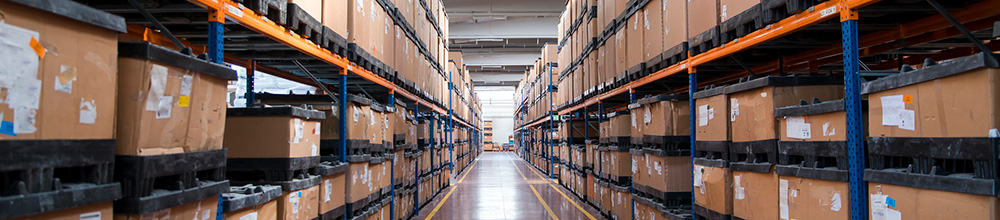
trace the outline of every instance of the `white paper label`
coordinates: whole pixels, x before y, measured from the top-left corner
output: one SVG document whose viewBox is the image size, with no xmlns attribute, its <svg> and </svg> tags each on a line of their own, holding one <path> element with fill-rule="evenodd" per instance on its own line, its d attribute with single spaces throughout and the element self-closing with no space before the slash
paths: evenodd
<svg viewBox="0 0 1000 220">
<path fill-rule="evenodd" d="M 837 6 L 831 6 L 831 7 L 824 9 L 821 11 L 820 12 L 821 17 L 825 17 L 833 14 L 837 12 L 836 7 Z"/>
<path fill-rule="evenodd" d="M 298 142 L 299 144 L 303 136 L 304 123 L 299 118 L 295 118 L 293 121 L 293 133 L 293 143 L 297 144 Z"/>
<path fill-rule="evenodd" d="M 830 123 L 828 122 L 827 122 L 823 124 L 822 127 L 823 136 L 830 136 L 835 135 L 835 132 L 829 128 Z"/>
<path fill-rule="evenodd" d="M 180 92 L 182 96 L 189 96 L 191 95 L 193 80 L 193 76 L 191 75 L 185 75 L 182 77 L 181 88 Z"/>
<path fill-rule="evenodd" d="M 901 122 L 899 117 L 900 111 L 905 110 L 905 104 L 903 100 L 903 95 L 894 95 L 892 96 L 886 96 L 880 97 L 881 102 L 882 106 L 882 125 L 887 126 L 899 126 Z"/>
<path fill-rule="evenodd" d="M 913 131 L 915 131 L 915 111 L 913 110 L 908 110 L 904 109 L 899 111 L 899 128 L 902 129 Z"/>
<path fill-rule="evenodd" d="M 318 153 L 318 148 L 314 143 L 311 147 L 311 154 L 312 156 L 316 156 L 320 155 Z"/>
<path fill-rule="evenodd" d="M 831 199 L 831 208 L 830 208 L 832 211 L 839 212 L 842 207 L 841 196 L 839 192 L 835 192 L 837 193 L 834 193 L 832 198 Z"/>
<path fill-rule="evenodd" d="M 87 101 L 83 98 L 81 98 L 81 103 L 79 111 L 79 123 L 84 124 L 95 124 L 96 122 L 97 113 L 96 100 Z"/>
<path fill-rule="evenodd" d="M 99 211 L 95 212 L 92 212 L 80 214 L 79 220 L 100 220 L 102 216 L 102 213 Z"/>
<path fill-rule="evenodd" d="M 15 107 L 14 112 L 14 119 L 13 123 L 14 129 L 14 133 L 19 134 L 33 133 L 38 130 L 34 125 L 36 121 L 36 116 L 37 110 L 25 107 Z"/>
<path fill-rule="evenodd" d="M 695 169 L 693 169 L 693 185 L 696 187 L 701 187 L 702 185 L 702 173 L 704 172 L 704 168 L 701 166 L 695 166 Z M 704 193 L 704 191 L 701 192 Z"/>
<path fill-rule="evenodd" d="M 290 197 L 290 201 L 292 208 L 292 213 L 298 213 L 299 209 L 299 203 L 300 199 L 299 195 L 291 195 Z"/>
<path fill-rule="evenodd" d="M 73 81 L 76 81 L 77 68 L 75 67 L 64 65 L 60 65 L 60 74 L 54 78 L 55 82 L 54 86 L 54 90 L 70 94 L 72 94 Z"/>
<path fill-rule="evenodd" d="M 313 131 L 313 135 L 319 135 L 320 133 L 321 127 L 321 123 L 319 122 L 318 121 L 315 125 L 315 127 Z"/>
<path fill-rule="evenodd" d="M 359 111 L 360 111 L 358 107 L 356 106 L 352 106 L 354 111 L 353 112 L 353 120 L 354 122 L 358 122 L 359 118 Z"/>
<path fill-rule="evenodd" d="M 792 116 L 786 118 L 786 136 L 790 138 L 803 139 L 807 139 L 811 138 L 811 123 L 805 123 L 804 117 L 800 116 Z"/>
<path fill-rule="evenodd" d="M 708 105 L 702 105 L 698 107 L 698 121 L 699 127 L 708 125 Z"/>
<path fill-rule="evenodd" d="M 789 215 L 788 194 L 788 180 L 784 179 L 779 179 L 779 201 L 780 219 L 789 219 Z"/>
<path fill-rule="evenodd" d="M 738 200 L 742 200 L 745 199 L 745 188 L 741 186 L 741 175 L 735 175 L 733 176 L 734 180 L 734 199 Z"/>
<path fill-rule="evenodd" d="M 34 78 L 16 78 L 16 81 L 8 92 L 7 97 L 7 103 L 12 107 L 23 107 L 31 109 L 38 109 L 40 105 L 40 98 L 42 85 L 41 81 Z"/>
<path fill-rule="evenodd" d="M 172 105 L 172 100 L 173 102 L 172 96 L 162 96 L 164 97 L 159 97 L 159 101 L 157 107 L 158 105 L 156 112 L 156 119 L 162 119 L 169 118 L 171 117 Z"/>
<path fill-rule="evenodd" d="M 888 195 L 878 194 L 870 194 L 870 207 L 872 215 L 870 219 L 877 220 L 901 220 L 901 214 L 898 210 L 894 210 L 888 207 L 887 203 Z"/>
<path fill-rule="evenodd" d="M 161 66 L 154 63 L 149 73 L 150 77 L 150 83 L 149 92 L 147 96 L 146 105 L 146 111 L 159 111 L 160 107 L 161 98 L 164 94 L 165 88 L 166 82 L 167 84 L 168 71 L 167 67 Z"/>
<path fill-rule="evenodd" d="M 729 100 L 731 101 L 730 106 L 731 107 L 730 112 L 730 120 L 732 121 L 736 121 L 736 116 L 740 116 L 739 105 L 738 99 L 732 98 Z"/>
<path fill-rule="evenodd" d="M 0 57 L 5 58 L 0 60 L 0 88 L 13 88 L 24 80 L 37 79 L 37 75 L 39 66 L 39 57 L 30 46 L 31 38 L 40 39 L 38 32 L 18 27 L 0 22 Z M 12 91 L 8 91 L 8 102 L 12 95 Z"/>
<path fill-rule="evenodd" d="M 328 202 L 331 200 L 332 188 L 332 184 L 330 180 L 325 180 L 324 183 L 324 192 L 325 190 L 324 198 L 324 202 Z"/>
<path fill-rule="evenodd" d="M 243 12 L 241 9 L 236 7 L 232 5 L 227 5 L 227 9 L 229 13 L 236 17 L 238 17 L 242 18 L 243 16 Z"/>
<path fill-rule="evenodd" d="M 202 216 L 201 220 L 206 220 L 210 219 L 211 215 L 211 210 L 206 210 L 202 211 Z"/>
<path fill-rule="evenodd" d="M 258 219 L 258 215 L 257 212 L 252 212 L 239 218 L 239 220 L 256 220 Z"/>
<path fill-rule="evenodd" d="M 649 124 L 651 121 L 651 113 L 649 107 L 645 107 L 644 110 L 644 116 L 643 121 L 645 124 Z"/>
</svg>

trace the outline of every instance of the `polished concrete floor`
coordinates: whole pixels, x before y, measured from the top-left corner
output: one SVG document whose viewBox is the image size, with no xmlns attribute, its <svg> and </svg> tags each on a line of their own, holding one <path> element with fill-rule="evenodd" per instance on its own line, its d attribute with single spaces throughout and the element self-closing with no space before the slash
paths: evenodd
<svg viewBox="0 0 1000 220">
<path fill-rule="evenodd" d="M 469 170 L 456 176 L 455 183 L 447 188 L 419 212 L 418 216 L 412 219 L 571 219 L 575 220 L 594 219 L 603 219 L 594 208 L 579 199 L 566 188 L 557 184 L 557 180 L 545 178 L 542 173 L 511 152 L 484 152 Z"/>
</svg>

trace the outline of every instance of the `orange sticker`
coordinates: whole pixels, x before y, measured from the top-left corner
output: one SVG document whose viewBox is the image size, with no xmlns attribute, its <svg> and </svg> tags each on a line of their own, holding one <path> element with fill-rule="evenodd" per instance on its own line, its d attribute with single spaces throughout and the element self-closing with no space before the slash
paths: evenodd
<svg viewBox="0 0 1000 220">
<path fill-rule="evenodd" d="M 29 44 L 40 58 L 44 58 L 45 54 L 45 49 L 36 38 L 32 37 L 31 36 L 30 42 Z"/>
<path fill-rule="evenodd" d="M 903 95 L 903 99 L 904 103 L 912 103 L 913 101 L 913 97 L 910 95 Z"/>
</svg>

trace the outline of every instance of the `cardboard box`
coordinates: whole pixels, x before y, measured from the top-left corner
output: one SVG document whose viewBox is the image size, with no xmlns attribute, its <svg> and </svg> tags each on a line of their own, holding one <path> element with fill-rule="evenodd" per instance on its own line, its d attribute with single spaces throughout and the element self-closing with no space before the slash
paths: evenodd
<svg viewBox="0 0 1000 220">
<path fill-rule="evenodd" d="M 663 136 L 686 136 L 690 135 L 690 107 L 686 96 L 682 95 L 661 95 L 638 100 L 636 103 L 643 105 L 641 115 L 637 116 L 637 120 L 645 126 L 644 136 L 662 137 Z"/>
<path fill-rule="evenodd" d="M 631 127 L 632 127 L 631 118 L 631 114 L 627 111 L 620 111 L 611 113 L 607 117 L 609 121 L 606 128 L 601 134 L 608 133 L 608 138 L 612 138 L 622 137 L 626 138 L 630 137 Z"/>
<path fill-rule="evenodd" d="M 712 16 L 715 15 L 719 15 L 719 0 L 687 0 L 687 12 L 688 16 L 687 20 L 688 34 L 687 38 L 690 38 L 702 33 L 720 24 L 719 16 Z"/>
<path fill-rule="evenodd" d="M 372 0 L 347 0 L 347 33 L 344 37 L 346 38 L 348 43 L 354 43 L 366 50 L 372 46 L 369 35 L 371 32 L 370 27 L 373 26 L 371 15 L 375 9 L 373 7 L 378 5 Z M 337 5 L 332 6 L 337 8 Z M 331 27 L 332 30 L 335 27 Z"/>
<path fill-rule="evenodd" d="M 744 12 L 754 6 L 760 4 L 760 0 L 719 0 L 719 21 L 724 22 L 731 18 Z"/>
<path fill-rule="evenodd" d="M 331 211 L 332 210 L 345 205 L 345 196 L 346 172 L 322 177 L 322 181 L 319 190 L 319 208 L 318 213 L 323 214 Z"/>
<path fill-rule="evenodd" d="M 690 157 L 684 156 L 668 156 L 664 157 L 647 154 L 644 157 L 645 164 L 644 165 L 646 172 L 647 177 L 645 186 L 648 186 L 662 192 L 691 192 L 691 176 L 692 174 Z M 643 164 L 638 165 L 643 167 Z"/>
<path fill-rule="evenodd" d="M 780 141 L 822 141 L 826 142 L 841 141 L 846 141 L 846 111 L 836 111 L 827 113 L 802 116 L 797 116 L 777 117 L 778 123 L 778 133 L 780 136 Z M 810 136 L 803 136 L 799 133 L 788 132 L 790 127 L 794 131 L 801 131 L 801 123 L 805 123 L 811 134 Z M 790 119 L 793 123 L 789 123 Z"/>
<path fill-rule="evenodd" d="M 32 220 L 36 219 L 55 220 L 75 220 L 79 219 L 90 220 L 111 220 L 113 217 L 113 202 L 109 201 L 107 202 L 87 205 L 66 209 L 47 212 L 23 217 L 14 218 L 10 220 Z"/>
<path fill-rule="evenodd" d="M 999 219 L 1000 204 L 996 196 L 964 194 L 959 193 L 915 188 L 877 183 L 868 183 L 869 201 L 869 211 L 868 216 L 872 219 L 910 219 Z"/>
<path fill-rule="evenodd" d="M 876 91 L 877 86 L 881 85 L 885 88 L 875 92 L 866 92 L 870 101 L 868 117 L 870 137 L 988 137 L 991 130 L 1000 126 L 1000 109 L 996 101 L 1000 95 L 1000 91 L 997 87 L 1000 68 L 984 68 L 980 65 L 974 69 L 955 67 L 974 59 L 982 59 L 977 56 L 961 58 L 950 63 L 944 63 L 902 74 L 901 77 L 925 79 L 914 83 L 894 83 L 903 78 L 897 77 L 874 81 L 866 86 L 866 91 Z M 899 112 L 910 112 L 914 123 L 908 126 L 897 121 L 885 121 L 885 119 L 901 113 Z M 896 108 L 887 109 L 886 104 L 891 102 L 901 104 L 902 109 Z M 926 77 L 931 74 L 944 75 L 944 77 Z M 948 117 L 960 115 L 963 117 Z"/>
<path fill-rule="evenodd" d="M 126 214 L 114 214 L 114 219 L 119 220 L 142 220 L 147 219 L 170 220 L 210 219 L 216 219 L 217 211 L 219 204 L 219 195 L 213 195 L 201 200 L 149 213 L 132 215 Z"/>
<path fill-rule="evenodd" d="M 319 203 L 319 186 L 313 186 L 308 188 L 296 191 L 283 191 L 281 195 L 277 200 L 278 219 L 287 220 L 309 220 L 318 217 Z"/>
<path fill-rule="evenodd" d="M 737 171 L 732 171 L 733 185 L 733 217 L 737 217 L 745 219 L 779 219 L 779 209 L 774 204 L 778 202 L 779 196 L 778 176 L 775 172 L 764 173 Z"/>
<path fill-rule="evenodd" d="M 617 218 L 615 219 L 627 219 L 631 218 L 633 213 L 632 204 L 632 199 L 631 194 L 629 191 L 629 187 L 612 186 L 608 188 L 610 189 L 610 198 L 611 208 L 608 210 L 611 210 L 611 214 Z"/>
<path fill-rule="evenodd" d="M 639 185 L 646 186 L 651 184 L 648 180 L 646 180 L 650 178 L 649 172 L 648 174 L 649 168 L 644 164 L 648 164 L 646 158 L 645 154 L 629 154 L 631 157 L 631 174 L 632 182 Z"/>
<path fill-rule="evenodd" d="M 694 97 L 697 108 L 696 114 L 697 126 L 695 129 L 697 141 L 730 141 L 729 129 L 730 125 L 728 121 L 730 105 L 728 95 L 722 92 L 725 87 L 720 87 L 708 90 L 696 92 Z"/>
<path fill-rule="evenodd" d="M 817 99 L 824 101 L 842 99 L 844 95 L 844 85 L 829 85 L 843 82 L 841 77 L 799 77 L 802 79 L 796 79 L 792 77 L 765 77 L 725 88 L 729 97 L 730 111 L 729 109 L 730 128 L 733 142 L 745 142 L 778 139 L 778 130 L 774 116 L 774 109 L 789 106 L 798 105 L 801 100 L 810 100 Z M 816 80 L 816 84 L 805 83 L 785 84 L 784 80 Z M 740 84 L 755 85 L 746 87 Z M 769 82 L 765 84 L 761 82 Z"/>
<path fill-rule="evenodd" d="M 7 113 L 2 118 L 7 129 L 0 136 L 1 140 L 104 139 L 115 139 L 115 86 L 117 82 L 118 32 L 125 32 L 125 19 L 75 3 L 53 6 L 85 10 L 111 18 L 104 22 L 80 21 L 24 5 L 5 1 L 0 3 L 0 7 L 4 12 L 4 24 L 0 26 L 0 39 L 17 45 L 5 47 L 2 52 L 8 61 L 32 63 L 18 68 L 5 66 L 4 70 L 21 71 L 22 77 L 7 79 L 0 87 L 6 89 L 0 98 L 8 101 L 0 105 L 0 111 Z M 32 49 L 32 44 L 45 49 L 40 55 Z"/>
<path fill-rule="evenodd" d="M 693 177 L 695 189 L 694 196 L 696 205 L 701 206 L 724 215 L 733 214 L 733 195 L 734 191 L 733 182 L 733 173 L 727 168 L 712 167 L 708 166 L 695 165 Z M 773 202 L 766 205 L 773 206 Z"/>
<path fill-rule="evenodd" d="M 226 123 L 226 128 L 230 130 L 225 134 L 225 144 L 228 151 L 227 158 L 291 158 L 319 156 L 320 135 L 322 126 L 321 121 L 324 113 L 313 110 L 307 110 L 295 107 L 278 107 L 276 108 L 238 108 L 230 109 Z"/>
<path fill-rule="evenodd" d="M 688 33 L 688 21 L 687 0 L 660 0 L 663 5 L 661 14 L 662 18 L 662 45 L 664 50 L 667 50 L 686 42 L 690 35 Z M 702 0 L 694 0 L 697 1 L 704 1 Z M 687 56 L 687 53 L 682 56 Z"/>
<path fill-rule="evenodd" d="M 614 68 L 610 73 L 609 77 L 615 77 L 624 72 L 630 67 L 627 61 L 628 53 L 626 53 L 629 46 L 626 38 L 627 32 L 627 28 L 622 28 L 617 31 L 613 38 L 614 40 L 614 44 L 611 44 L 615 47 L 614 52 Z"/>
<path fill-rule="evenodd" d="M 355 203 L 362 199 L 366 198 L 371 193 L 370 189 L 372 184 L 371 180 L 372 174 L 370 171 L 368 162 L 358 162 L 354 163 L 350 163 L 349 168 L 346 174 L 347 179 L 345 193 L 346 191 L 346 203 Z"/>
<path fill-rule="evenodd" d="M 632 165 L 631 154 L 627 151 L 605 151 L 603 152 L 606 156 L 606 160 L 603 162 L 607 169 L 605 169 L 601 172 L 614 176 L 625 177 L 630 177 L 632 173 Z"/>
<path fill-rule="evenodd" d="M 349 9 L 354 9 L 349 4 L 349 0 L 322 0 L 322 15 L 316 20 L 320 20 L 324 26 L 328 27 L 342 37 L 346 37 L 348 33 L 348 23 Z M 318 16 L 311 12 L 307 12 L 316 17 Z"/>
<path fill-rule="evenodd" d="M 639 10 L 627 19 L 626 33 L 626 45 L 627 43 L 625 68 L 632 68 L 646 61 L 643 47 L 645 46 L 644 39 L 644 29 L 645 23 L 644 18 L 645 14 L 643 10 Z"/>
<path fill-rule="evenodd" d="M 162 47 L 146 43 L 121 43 L 118 63 L 119 77 L 117 92 L 119 99 L 117 106 L 117 154 L 139 156 L 195 152 L 221 149 L 226 125 L 226 90 L 229 80 L 236 79 L 235 71 L 226 66 L 215 64 Z"/>
<path fill-rule="evenodd" d="M 648 61 L 661 54 L 664 50 L 663 38 L 668 34 L 663 32 L 663 9 L 665 5 L 662 3 L 667 0 L 650 0 L 644 8 L 640 10 L 643 14 L 642 23 L 644 23 L 643 28 L 643 44 L 642 49 L 644 53 L 643 62 Z"/>
<path fill-rule="evenodd" d="M 786 219 L 826 219 L 830 220 L 839 219 L 849 219 L 850 215 L 850 203 L 848 183 L 835 181 L 812 179 L 788 176 L 779 176 L 778 200 L 779 204 L 779 214 Z"/>
<path fill-rule="evenodd" d="M 318 21 L 323 21 L 323 16 L 324 4 L 325 0 L 287 0 L 287 4 L 296 4 L 301 8 L 308 14 Z M 346 4 L 338 5 L 342 8 L 346 9 Z M 337 0 L 333 0 L 334 3 Z M 342 2 L 345 0 L 339 0 Z M 344 9 L 343 12 L 347 12 Z M 338 33 L 343 33 L 342 31 Z M 333 29 L 333 27 L 330 28 Z"/>
<path fill-rule="evenodd" d="M 278 219 L 277 212 L 277 208 L 278 200 L 275 199 L 262 204 L 257 205 L 234 211 L 224 213 L 223 220 L 245 220 L 249 219 L 266 220 L 273 220 Z"/>
</svg>

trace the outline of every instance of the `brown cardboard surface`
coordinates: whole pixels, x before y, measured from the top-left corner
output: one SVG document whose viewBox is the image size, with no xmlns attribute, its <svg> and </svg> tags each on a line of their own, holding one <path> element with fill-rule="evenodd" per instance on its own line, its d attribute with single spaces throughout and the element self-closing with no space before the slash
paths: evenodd
<svg viewBox="0 0 1000 220">
<path fill-rule="evenodd" d="M 645 157 L 645 169 L 649 177 L 646 181 L 646 185 L 663 192 L 691 192 L 691 174 L 690 157 L 682 156 L 675 156 L 663 157 L 646 154 Z"/>
<path fill-rule="evenodd" d="M 320 132 L 314 129 L 323 125 L 317 120 L 311 120 L 290 116 L 243 116 L 239 117 L 229 117 L 225 124 L 229 132 L 225 136 L 225 144 L 228 151 L 227 158 L 289 158 L 318 156 Z M 296 123 L 301 124 L 302 128 L 301 138 L 296 144 Z"/>
<path fill-rule="evenodd" d="M 155 61 L 133 58 L 118 58 L 119 79 L 118 83 L 117 126 L 117 155 L 154 155 L 193 152 L 221 149 L 225 124 L 226 104 L 225 100 L 227 81 L 218 77 L 204 75 Z M 188 106 L 181 106 L 179 100 L 173 102 L 169 117 L 157 119 L 157 112 L 146 110 L 151 84 L 150 73 L 155 69 L 166 68 L 167 74 L 163 96 L 177 100 L 181 98 L 182 77 L 193 76 Z"/>
<path fill-rule="evenodd" d="M 345 204 L 345 196 L 346 171 L 345 173 L 335 174 L 336 175 L 323 176 L 321 184 L 319 188 L 319 213 L 322 214 L 330 211 Z"/>
<path fill-rule="evenodd" d="M 0 135 L 0 140 L 67 139 L 109 139 L 114 138 L 116 110 L 114 107 L 116 102 L 115 87 L 117 80 L 117 33 L 113 31 L 14 3 L 0 2 L 5 24 L 33 31 L 38 33 L 37 41 L 46 48 L 45 57 L 38 60 L 37 80 L 40 80 L 38 109 L 26 111 L 34 113 L 34 133 L 22 132 L 15 137 L 5 134 Z M 67 74 L 74 74 L 71 93 L 55 90 L 56 78 L 63 72 L 63 68 L 67 68 Z M 93 124 L 80 123 L 81 104 L 92 101 L 96 109 L 96 117 Z M 2 121 L 21 124 L 14 120 L 14 109 L 8 103 L 0 104 L 0 111 L 5 112 Z M 5 99 L 15 95 L 8 93 L 12 87 L 0 92 L 0 99 Z M 33 79 L 17 80 L 14 84 L 29 84 Z"/>
<path fill-rule="evenodd" d="M 610 188 L 611 196 L 611 201 L 612 207 L 610 209 L 613 215 L 617 217 L 617 219 L 627 219 L 631 218 L 633 210 L 632 207 L 632 199 L 631 194 L 626 186 L 625 191 L 619 191 L 614 188 Z"/>
<path fill-rule="evenodd" d="M 632 125 L 631 120 L 631 114 L 622 115 L 620 114 L 613 117 L 612 116 L 609 120 L 607 131 L 610 137 L 629 137 L 630 135 Z"/>
<path fill-rule="evenodd" d="M 631 154 L 627 151 L 606 151 L 603 153 L 608 154 L 606 163 L 608 169 L 603 172 L 613 175 L 625 177 L 631 176 L 632 172 L 632 165 Z"/>
<path fill-rule="evenodd" d="M 645 13 L 641 9 L 628 18 L 626 28 L 625 26 L 625 31 L 627 31 L 626 38 L 627 47 L 626 52 L 626 58 L 625 69 L 630 68 L 646 61 L 643 47 L 644 45 L 644 25 L 645 27 L 644 17 Z"/>
<path fill-rule="evenodd" d="M 695 114 L 702 114 L 702 108 L 707 108 L 707 116 L 696 115 L 696 120 L 706 119 L 708 124 L 702 125 L 701 121 L 696 121 L 697 128 L 695 129 L 697 141 L 731 141 L 729 133 L 729 109 L 730 109 L 728 97 L 725 93 L 714 96 L 695 100 L 697 109 Z"/>
<path fill-rule="evenodd" d="M 627 48 L 629 47 L 627 35 L 629 27 L 625 26 L 627 27 L 621 29 L 613 36 L 615 43 L 613 44 L 616 48 L 614 49 L 615 53 L 614 59 L 615 63 L 614 68 L 611 73 L 610 77 L 614 77 L 621 73 L 625 72 L 629 66 L 627 60 L 628 55 Z"/>
<path fill-rule="evenodd" d="M 218 202 L 219 196 L 209 196 L 208 198 L 178 206 L 173 207 L 140 215 L 114 214 L 114 219 L 119 220 L 143 220 L 147 219 L 168 220 L 179 220 L 202 219 L 216 219 L 217 210 L 219 201 Z"/>
<path fill-rule="evenodd" d="M 745 219 L 779 219 L 779 211 L 778 207 L 774 205 L 778 202 L 779 197 L 778 188 L 778 175 L 772 171 L 768 173 L 763 173 L 736 171 L 732 171 L 733 179 L 733 216 Z"/>
<path fill-rule="evenodd" d="M 640 116 L 637 116 L 637 120 L 641 120 L 646 126 L 645 135 L 662 136 L 677 136 L 690 135 L 690 114 L 688 101 L 662 101 L 645 105 Z"/>
<path fill-rule="evenodd" d="M 688 27 L 687 0 L 662 0 L 662 26 L 663 24 L 662 33 L 663 49 L 665 50 L 681 44 L 682 42 L 686 42 L 688 38 Z"/>
<path fill-rule="evenodd" d="M 694 172 L 695 192 L 693 193 L 695 198 L 695 204 L 723 214 L 733 214 L 733 172 L 727 168 L 723 168 L 694 165 Z M 702 173 L 699 176 L 698 172 Z"/>
<path fill-rule="evenodd" d="M 347 35 L 343 36 L 347 39 L 347 43 L 355 43 L 359 46 L 367 50 L 370 46 L 369 35 L 370 31 L 369 28 L 372 24 L 371 14 L 374 9 L 372 7 L 372 0 L 347 0 Z"/>
<path fill-rule="evenodd" d="M 278 200 L 274 199 L 265 203 L 250 207 L 245 208 L 240 210 L 232 211 L 224 213 L 223 218 L 225 220 L 244 220 L 248 219 L 267 220 L 277 220 L 277 206 Z M 251 217 L 256 215 L 256 218 Z"/>
<path fill-rule="evenodd" d="M 720 24 L 719 16 L 712 16 L 715 15 L 719 15 L 719 0 L 688 0 L 687 9 L 688 19 L 687 17 L 688 29 L 688 39 L 704 32 Z"/>
<path fill-rule="evenodd" d="M 732 142 L 744 142 L 774 139 L 779 138 L 777 125 L 774 116 L 774 109 L 799 104 L 800 100 L 812 100 L 816 97 L 820 100 L 834 100 L 843 98 L 843 86 L 835 85 L 826 86 L 800 86 L 778 87 L 765 87 L 729 94 L 730 111 L 729 111 Z"/>
<path fill-rule="evenodd" d="M 648 111 L 648 105 L 643 105 L 643 106 L 636 108 L 630 110 L 631 115 L 627 116 L 630 118 L 630 136 L 634 142 L 636 140 L 641 143 L 632 143 L 635 144 L 641 144 L 642 137 L 643 137 L 648 126 L 643 117 L 645 116 L 644 112 Z"/>
<path fill-rule="evenodd" d="M 820 219 L 824 220 L 849 219 L 850 215 L 849 189 L 847 182 L 842 182 L 804 178 L 789 176 L 779 176 L 779 214 L 782 209 L 788 209 L 788 219 Z M 787 182 L 787 189 L 783 191 L 780 187 L 783 186 L 782 182 Z M 782 204 L 782 197 L 787 198 L 787 202 Z"/>
<path fill-rule="evenodd" d="M 323 17 L 324 4 L 324 0 L 287 0 L 287 3 L 292 3 L 297 4 L 301 8 L 308 14 L 318 21 L 322 21 Z M 341 8 L 346 8 L 346 4 L 341 6 Z M 330 28 L 333 29 L 333 27 Z"/>
<path fill-rule="evenodd" d="M 802 116 L 789 116 L 785 118 L 776 118 L 778 121 L 778 132 L 781 141 L 846 141 L 846 111 L 838 111 L 821 114 Z M 792 117 L 797 117 L 804 118 L 805 123 L 809 123 L 811 137 L 806 139 L 801 139 L 789 137 L 787 132 L 788 128 L 787 118 L 791 118 Z"/>
<path fill-rule="evenodd" d="M 900 219 L 914 220 L 929 219 L 1000 219 L 998 198 L 993 196 L 975 195 L 933 190 L 923 189 L 877 183 L 868 183 L 869 201 L 869 218 L 874 220 L 876 215 L 882 216 L 891 215 L 895 212 L 899 213 Z M 886 206 L 886 202 L 890 197 L 894 202 L 894 206 Z"/>
<path fill-rule="evenodd" d="M 83 219 L 92 220 L 96 219 L 105 220 L 111 220 L 113 217 L 113 202 L 107 202 L 82 206 L 61 210 L 53 211 L 22 217 L 10 219 L 11 220 L 73 220 Z"/>
<path fill-rule="evenodd" d="M 755 5 L 760 4 L 760 0 L 719 0 L 719 5 L 720 11 L 719 16 L 720 22 L 725 21 L 730 18 L 737 15 Z"/>
<path fill-rule="evenodd" d="M 650 176 L 648 173 L 649 168 L 644 164 L 647 164 L 647 159 L 645 155 L 638 155 L 630 154 L 631 158 L 631 177 L 633 182 L 637 184 L 647 186 L 651 184 L 646 180 L 650 178 Z"/>
<path fill-rule="evenodd" d="M 663 31 L 663 12 L 662 8 L 664 0 L 650 0 L 644 8 L 639 11 L 643 12 L 643 17 L 641 22 L 644 23 L 643 28 L 644 37 L 643 38 L 644 45 L 642 49 L 644 53 L 644 62 L 649 60 L 661 54 L 664 50 L 663 39 L 665 35 Z"/>
<path fill-rule="evenodd" d="M 319 203 L 319 186 L 313 186 L 308 188 L 296 191 L 283 191 L 281 196 L 277 198 L 277 211 L 278 219 L 287 220 L 309 220 L 318 217 Z"/>
<path fill-rule="evenodd" d="M 907 86 L 869 94 L 869 111 L 868 116 L 870 136 L 875 137 L 988 137 L 989 130 L 997 128 L 1000 123 L 1000 106 L 1000 90 L 997 85 L 998 76 L 1000 69 L 981 69 Z M 900 95 L 912 97 L 912 102 L 904 104 L 906 110 L 913 110 L 915 121 L 914 130 L 901 129 L 897 126 L 887 126 L 882 123 L 883 108 L 882 97 Z"/>
<path fill-rule="evenodd" d="M 350 163 L 348 171 L 346 173 L 346 193 L 347 197 L 345 202 L 350 203 L 354 203 L 361 199 L 366 197 L 370 194 L 371 174 L 368 167 L 368 162 L 358 162 L 356 163 Z"/>
</svg>

